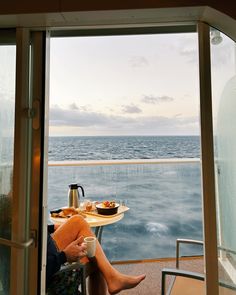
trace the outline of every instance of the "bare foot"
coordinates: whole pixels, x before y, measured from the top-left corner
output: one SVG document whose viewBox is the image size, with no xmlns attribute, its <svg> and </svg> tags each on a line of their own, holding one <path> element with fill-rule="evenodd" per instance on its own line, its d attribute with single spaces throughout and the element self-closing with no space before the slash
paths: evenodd
<svg viewBox="0 0 236 295">
<path fill-rule="evenodd" d="M 119 274 L 119 277 L 117 277 L 113 280 L 111 280 L 111 282 L 108 287 L 108 290 L 111 295 L 117 294 L 118 293 L 123 290 L 128 289 L 130 289 L 136 287 L 141 281 L 145 279 L 146 275 L 132 276 L 125 275 L 123 274 Z"/>
</svg>

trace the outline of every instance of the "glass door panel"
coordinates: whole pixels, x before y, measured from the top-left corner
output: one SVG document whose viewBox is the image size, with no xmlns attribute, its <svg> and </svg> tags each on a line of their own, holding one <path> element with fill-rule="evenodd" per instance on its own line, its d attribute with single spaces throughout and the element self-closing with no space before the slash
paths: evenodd
<svg viewBox="0 0 236 295">
<path fill-rule="evenodd" d="M 31 199 L 32 190 L 31 185 L 33 177 L 31 176 L 32 158 L 32 129 L 39 129 L 36 123 L 40 120 L 36 114 L 33 118 L 32 103 L 29 84 L 30 82 L 30 31 L 26 28 L 20 28 L 15 31 L 4 30 L 0 30 L 0 122 L 0 295 L 18 295 L 29 294 L 33 295 L 37 293 L 37 272 L 32 272 L 29 266 L 33 263 L 30 257 L 35 256 L 34 262 L 37 263 L 38 254 L 36 244 L 33 237 L 37 235 L 38 228 L 31 223 L 32 217 L 31 210 L 38 219 L 38 215 L 39 205 L 35 206 Z M 39 113 L 37 108 L 35 108 L 35 114 Z M 28 274 L 36 273 L 34 277 Z"/>
<path fill-rule="evenodd" d="M 11 233 L 12 211 L 11 211 L 12 185 L 14 148 L 15 100 L 15 86 L 16 64 L 16 47 L 14 39 L 10 40 L 8 39 L 0 39 L 0 107 L 0 182 L 0 238 L 11 240 Z M 0 294 L 6 295 L 9 294 L 10 282 L 10 268 L 11 250 L 10 246 L 0 244 Z"/>
<path fill-rule="evenodd" d="M 218 241 L 218 251 L 219 255 L 218 264 L 220 285 L 224 284 L 225 287 L 220 286 L 219 294 L 228 294 L 229 288 L 235 295 L 236 279 L 236 213 L 236 145 L 236 117 L 235 113 L 236 109 L 236 49 L 235 42 L 215 29 L 211 28 L 211 57 L 213 112 L 214 145 L 215 153 L 215 173 L 216 183 L 217 205 Z"/>
</svg>

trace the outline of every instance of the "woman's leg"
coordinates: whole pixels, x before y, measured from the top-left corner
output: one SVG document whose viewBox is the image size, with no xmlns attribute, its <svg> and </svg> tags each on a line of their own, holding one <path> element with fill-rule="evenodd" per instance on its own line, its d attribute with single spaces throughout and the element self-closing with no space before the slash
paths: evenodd
<svg viewBox="0 0 236 295">
<path fill-rule="evenodd" d="M 135 276 L 131 276 L 125 275 L 117 271 L 110 263 L 104 253 L 101 246 L 97 240 L 95 257 L 98 268 L 100 270 L 106 281 L 108 288 L 110 294 L 116 294 L 122 290 L 132 288 L 139 284 L 145 277 L 145 275 Z M 85 236 L 83 237 L 94 235 L 88 224 L 82 216 L 77 215 L 72 217 L 64 224 L 57 229 L 52 236 L 60 250 L 62 250 L 72 242 L 80 236 Z"/>
</svg>

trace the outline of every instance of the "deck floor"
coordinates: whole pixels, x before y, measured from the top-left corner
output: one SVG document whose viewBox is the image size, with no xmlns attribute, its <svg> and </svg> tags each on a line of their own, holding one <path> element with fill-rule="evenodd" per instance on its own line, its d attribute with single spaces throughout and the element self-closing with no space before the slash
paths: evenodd
<svg viewBox="0 0 236 295">
<path fill-rule="evenodd" d="M 113 263 L 114 267 L 123 273 L 133 275 L 138 275 L 146 272 L 146 278 L 140 285 L 133 289 L 124 291 L 118 294 L 127 295 L 161 295 L 161 270 L 164 268 L 175 268 L 175 259 L 159 259 L 155 261 L 147 261 L 134 263 L 114 264 Z M 203 265 L 203 257 L 192 257 L 190 258 L 182 258 L 180 264 L 180 268 L 182 269 L 199 272 L 204 272 Z"/>
</svg>

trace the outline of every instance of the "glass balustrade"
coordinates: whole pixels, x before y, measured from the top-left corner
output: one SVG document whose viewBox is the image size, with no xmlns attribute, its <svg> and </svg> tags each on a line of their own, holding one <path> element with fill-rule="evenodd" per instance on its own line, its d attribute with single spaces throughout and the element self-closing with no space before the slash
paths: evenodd
<svg viewBox="0 0 236 295">
<path fill-rule="evenodd" d="M 113 164 L 105 162 L 73 162 L 59 162 L 49 163 L 48 188 L 48 210 L 68 205 L 67 193 L 69 184 L 74 182 L 82 185 L 85 191 L 85 198 L 95 201 L 110 200 L 125 201 L 130 210 L 126 212 L 122 220 L 112 225 L 105 226 L 103 230 L 102 245 L 109 259 L 113 261 L 148 259 L 175 256 L 175 239 L 180 238 L 202 239 L 202 212 L 201 195 L 200 164 L 199 160 L 184 161 L 152 161 L 145 163 L 139 163 L 136 162 L 131 163 L 124 163 L 117 161 Z M 199 249 L 187 248 L 182 247 L 182 255 L 194 254 L 200 254 Z"/>
</svg>

